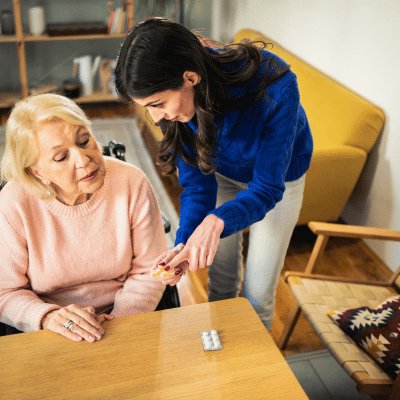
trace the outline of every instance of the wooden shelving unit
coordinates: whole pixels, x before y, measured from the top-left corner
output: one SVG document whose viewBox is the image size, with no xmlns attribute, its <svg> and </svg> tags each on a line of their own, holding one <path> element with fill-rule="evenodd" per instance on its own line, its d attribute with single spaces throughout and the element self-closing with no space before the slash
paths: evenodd
<svg viewBox="0 0 400 400">
<path fill-rule="evenodd" d="M 8 35 L 2 34 L 4 35 L 0 35 L 0 42 L 17 42 L 17 38 L 16 35 Z"/>
<path fill-rule="evenodd" d="M 79 40 L 105 39 L 120 38 L 125 37 L 125 34 L 110 35 L 105 34 L 83 35 L 59 36 L 50 36 L 46 35 L 34 36 L 27 33 L 23 32 L 23 28 L 21 12 L 21 0 L 13 0 L 13 6 L 15 26 L 16 31 L 15 35 L 0 35 L 0 44 L 12 42 L 16 43 L 16 49 L 18 56 L 20 81 L 21 83 L 21 92 L 14 92 L 0 93 L 0 108 L 9 108 L 13 106 L 15 102 L 29 95 L 29 87 L 27 71 L 25 47 L 25 43 L 33 42 Z M 118 101 L 118 98 L 111 95 L 105 95 L 96 90 L 93 95 L 80 97 L 74 100 L 78 103 Z M 134 0 L 122 0 L 127 10 L 127 24 L 128 30 L 133 27 L 134 21 Z"/>
<path fill-rule="evenodd" d="M 94 90 L 92 95 L 82 96 L 76 99 L 74 99 L 75 101 L 76 102 L 80 104 L 87 103 L 107 102 L 112 101 L 119 101 L 119 98 L 117 98 L 112 95 L 107 95 L 103 94 L 100 90 Z"/>
<path fill-rule="evenodd" d="M 0 108 L 10 108 L 18 101 L 22 99 L 22 97 L 21 92 L 8 92 L 4 93 L 0 93 Z"/>
<path fill-rule="evenodd" d="M 115 34 L 111 35 L 107 34 L 82 35 L 55 36 L 43 35 L 33 36 L 35 35 L 25 34 L 24 37 L 24 41 L 27 42 L 51 41 L 63 40 L 74 40 L 103 39 L 124 38 L 126 34 Z"/>
</svg>

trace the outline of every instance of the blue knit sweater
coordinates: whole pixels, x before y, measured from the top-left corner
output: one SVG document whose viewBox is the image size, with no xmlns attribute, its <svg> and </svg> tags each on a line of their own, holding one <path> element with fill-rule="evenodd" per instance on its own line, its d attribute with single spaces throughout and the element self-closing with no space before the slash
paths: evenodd
<svg viewBox="0 0 400 400">
<path fill-rule="evenodd" d="M 225 225 L 221 238 L 225 237 L 244 229 L 263 218 L 282 198 L 286 182 L 294 181 L 302 176 L 309 168 L 313 147 L 312 137 L 305 111 L 300 103 L 300 98 L 296 75 L 290 69 L 266 89 L 268 95 L 242 111 L 235 111 L 216 114 L 214 121 L 220 129 L 218 136 L 218 143 L 215 149 L 217 172 L 236 181 L 248 183 L 248 189 L 239 192 L 235 199 L 216 208 L 217 184 L 214 174 L 204 175 L 199 168 L 189 165 L 178 157 L 177 163 L 180 184 L 184 190 L 180 197 L 180 225 L 176 237 L 176 243 L 185 243 L 196 228 L 208 214 L 214 214 L 223 220 Z M 237 97 L 245 93 L 245 88 L 227 88 L 230 94 Z M 263 50 L 264 56 L 275 58 L 282 65 L 287 65 L 284 61 L 270 52 Z M 196 117 L 187 123 L 193 131 L 197 133 Z M 262 62 L 259 72 L 263 77 L 266 65 Z M 252 84 L 257 84 L 257 79 Z"/>
</svg>

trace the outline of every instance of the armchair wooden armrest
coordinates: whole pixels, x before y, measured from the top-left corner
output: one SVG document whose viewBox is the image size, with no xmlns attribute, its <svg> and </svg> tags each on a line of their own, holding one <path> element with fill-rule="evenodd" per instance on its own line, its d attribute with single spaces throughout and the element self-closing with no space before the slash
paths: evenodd
<svg viewBox="0 0 400 400">
<path fill-rule="evenodd" d="M 350 225 L 331 223 L 326 223 L 311 221 L 308 225 L 312 232 L 317 235 L 317 239 L 306 267 L 305 272 L 309 274 L 313 271 L 314 267 L 319 260 L 325 248 L 330 236 L 338 237 L 357 238 L 361 239 L 363 238 L 387 240 L 400 241 L 400 232 L 395 230 Z"/>
<path fill-rule="evenodd" d="M 378 228 L 359 226 L 341 224 L 331 223 L 316 222 L 312 221 L 308 225 L 312 232 L 317 235 L 331 236 L 353 238 L 363 238 L 378 239 L 387 240 L 400 241 L 400 232 L 396 230 Z"/>
</svg>

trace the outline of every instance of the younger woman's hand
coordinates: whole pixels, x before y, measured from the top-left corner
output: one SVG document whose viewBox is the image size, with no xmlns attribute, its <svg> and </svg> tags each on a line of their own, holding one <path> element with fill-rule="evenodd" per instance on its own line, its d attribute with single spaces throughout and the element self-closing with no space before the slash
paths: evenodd
<svg viewBox="0 0 400 400">
<path fill-rule="evenodd" d="M 95 315 L 95 311 L 93 307 L 82 308 L 74 304 L 57 310 L 51 311 L 44 316 L 42 320 L 42 328 L 51 330 L 62 335 L 69 339 L 76 341 L 80 341 L 83 339 L 89 342 L 94 342 L 101 339 L 104 333 L 104 331 L 100 324 L 107 319 L 112 319 L 113 315 L 102 314 L 98 316 Z"/>
<path fill-rule="evenodd" d="M 218 247 L 221 235 L 224 229 L 224 221 L 215 215 L 211 214 L 207 216 L 195 230 L 189 238 L 183 249 L 173 259 L 168 262 L 168 266 L 175 268 L 184 261 L 187 260 L 189 270 L 195 272 L 197 269 L 206 267 L 211 265 Z"/>
<path fill-rule="evenodd" d="M 173 249 L 165 253 L 156 259 L 152 267 L 152 271 L 159 267 L 163 267 L 165 271 L 174 271 L 175 275 L 167 278 L 158 278 L 165 284 L 175 285 L 180 280 L 183 273 L 188 269 L 194 272 L 199 268 L 203 268 L 212 264 L 219 242 L 221 234 L 224 228 L 224 221 L 215 215 L 209 214 L 196 229 L 187 241 L 186 245 L 180 244 Z"/>
</svg>

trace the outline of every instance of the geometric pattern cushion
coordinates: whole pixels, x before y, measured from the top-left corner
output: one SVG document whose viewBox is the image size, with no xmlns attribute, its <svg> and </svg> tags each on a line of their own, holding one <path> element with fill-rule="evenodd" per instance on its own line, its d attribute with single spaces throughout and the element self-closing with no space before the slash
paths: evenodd
<svg viewBox="0 0 400 400">
<path fill-rule="evenodd" d="M 400 369 L 400 296 L 395 296 L 389 298 L 374 309 L 365 306 L 341 311 L 331 311 L 327 313 L 337 325 L 374 359 L 378 362 L 382 369 L 395 379 Z"/>
</svg>

